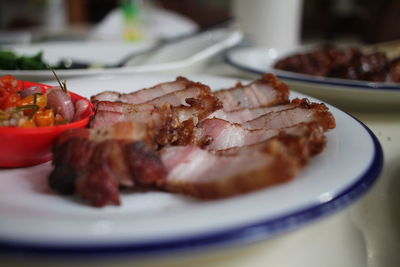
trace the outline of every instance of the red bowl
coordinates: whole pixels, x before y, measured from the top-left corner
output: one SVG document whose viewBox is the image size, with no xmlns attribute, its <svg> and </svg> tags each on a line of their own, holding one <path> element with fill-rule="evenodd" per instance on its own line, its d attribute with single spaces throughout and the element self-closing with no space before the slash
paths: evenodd
<svg viewBox="0 0 400 267">
<path fill-rule="evenodd" d="M 68 129 L 79 128 L 85 127 L 89 122 L 90 118 L 93 114 L 93 106 L 88 99 L 90 105 L 88 109 L 85 113 L 84 118 L 78 121 L 61 125 L 46 127 L 29 128 L 15 127 L 0 127 L 0 167 L 18 167 L 31 166 L 49 161 L 52 157 L 51 150 L 53 142 L 62 132 Z M 34 85 L 40 85 L 44 93 L 50 86 L 38 83 L 20 81 L 24 89 Z M 73 103 L 80 99 L 85 99 L 85 98 L 74 93 L 70 92 Z"/>
</svg>

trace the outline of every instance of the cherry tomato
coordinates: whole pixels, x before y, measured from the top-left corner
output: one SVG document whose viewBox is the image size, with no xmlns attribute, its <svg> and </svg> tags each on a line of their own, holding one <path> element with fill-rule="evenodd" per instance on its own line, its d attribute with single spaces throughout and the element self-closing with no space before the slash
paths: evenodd
<svg viewBox="0 0 400 267">
<path fill-rule="evenodd" d="M 4 111 L 0 109 L 0 121 L 5 120 L 7 120 L 10 116 L 10 114 L 9 113 Z"/>
<path fill-rule="evenodd" d="M 57 114 L 55 115 L 54 124 L 56 125 L 65 124 L 69 122 L 60 115 L 61 114 Z"/>
<path fill-rule="evenodd" d="M 4 100 L 10 95 L 8 91 L 0 89 L 0 105 L 2 108 Z"/>
<path fill-rule="evenodd" d="M 26 97 L 21 99 L 19 103 L 19 106 L 30 105 L 36 105 L 42 108 L 46 107 L 47 103 L 47 96 L 42 94 L 37 94 L 35 95 L 30 95 Z"/>
<path fill-rule="evenodd" d="M 22 124 L 18 125 L 21 127 L 28 128 L 32 127 L 36 127 L 36 125 L 34 121 L 32 120 L 34 119 L 29 119 L 25 120 Z"/>
<path fill-rule="evenodd" d="M 0 77 L 0 104 L 10 95 L 17 92 L 19 89 L 19 85 L 18 80 L 14 77 L 10 75 L 6 75 L 2 77 Z"/>
<path fill-rule="evenodd" d="M 0 87 L 1 89 L 5 89 L 11 92 L 17 92 L 20 88 L 19 84 L 17 79 L 11 75 L 6 75 L 2 77 L 0 77 Z"/>
<path fill-rule="evenodd" d="M 26 97 L 21 99 L 19 102 L 19 106 L 31 105 L 35 104 L 34 101 L 35 103 L 34 99 L 34 95 L 30 95 Z"/>
<path fill-rule="evenodd" d="M 37 126 L 41 127 L 46 126 L 53 126 L 54 124 L 54 113 L 52 109 L 46 109 L 42 110 L 38 110 L 34 115 L 34 121 L 36 125 Z"/>
<path fill-rule="evenodd" d="M 39 107 L 39 109 L 42 109 L 46 107 L 47 103 L 47 99 L 46 95 L 30 95 L 24 98 L 23 98 L 19 101 L 17 106 L 24 106 L 31 105 L 35 105 Z M 24 109 L 24 114 L 27 115 L 31 114 L 32 110 L 30 109 L 26 109 L 25 111 Z"/>
<path fill-rule="evenodd" d="M 47 105 L 47 96 L 43 94 L 37 94 L 39 95 L 35 95 L 35 99 L 34 103 L 40 107 L 41 108 L 45 108 Z"/>
<path fill-rule="evenodd" d="M 10 108 L 14 108 L 18 106 L 21 100 L 20 95 L 16 93 L 11 93 L 13 94 L 9 94 L 8 97 L 5 97 L 2 102 L 1 104 L 1 108 L 5 110 Z"/>
</svg>

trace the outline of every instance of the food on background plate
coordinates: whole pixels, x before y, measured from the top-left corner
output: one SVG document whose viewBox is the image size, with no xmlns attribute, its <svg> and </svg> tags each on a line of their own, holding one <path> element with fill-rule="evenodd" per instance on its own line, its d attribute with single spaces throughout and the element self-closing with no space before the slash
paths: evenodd
<svg viewBox="0 0 400 267">
<path fill-rule="evenodd" d="M 400 58 L 389 59 L 385 53 L 379 51 L 366 53 L 359 48 L 351 47 L 343 48 L 330 45 L 323 45 L 305 52 L 293 54 L 280 59 L 274 64 L 274 68 L 298 73 L 326 77 L 369 81 L 376 82 L 400 82 Z"/>
<path fill-rule="evenodd" d="M 66 131 L 57 140 L 53 148 L 53 162 L 54 168 L 49 177 L 49 184 L 52 189 L 63 194 L 76 194 L 94 206 L 120 205 L 120 189 L 144 188 L 184 194 L 203 199 L 214 199 L 236 195 L 256 190 L 291 180 L 314 156 L 323 151 L 326 141 L 325 132 L 335 128 L 335 119 L 324 104 L 312 103 L 306 99 L 289 99 L 289 88 L 272 74 L 267 74 L 248 84 L 238 83 L 231 88 L 216 91 L 212 91 L 207 85 L 180 77 L 173 81 L 160 84 L 128 94 L 121 94 L 114 92 L 104 92 L 92 97 L 96 111 L 89 128 Z"/>
<path fill-rule="evenodd" d="M 11 75 L 0 77 L 0 126 L 11 127 L 43 127 L 64 124 L 80 120 L 89 106 L 89 102 L 85 100 L 81 99 L 73 103 L 70 95 L 65 85 L 58 87 L 51 87 L 45 90 L 43 86 L 37 85 L 33 85 L 24 89 L 24 84 Z"/>
</svg>

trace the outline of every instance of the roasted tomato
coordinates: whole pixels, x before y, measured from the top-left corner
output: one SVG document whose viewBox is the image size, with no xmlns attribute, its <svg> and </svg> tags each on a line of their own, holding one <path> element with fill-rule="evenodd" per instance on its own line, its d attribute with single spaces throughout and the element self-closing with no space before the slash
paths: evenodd
<svg viewBox="0 0 400 267">
<path fill-rule="evenodd" d="M 42 109 L 35 112 L 34 117 L 34 121 L 36 125 L 37 126 L 41 127 L 46 126 L 53 126 L 54 124 L 54 113 L 52 109 Z"/>
<path fill-rule="evenodd" d="M 0 104 L 2 104 L 3 100 L 5 100 L 10 95 L 17 92 L 19 89 L 19 85 L 18 80 L 14 77 L 10 75 L 6 75 L 2 77 L 0 77 Z"/>
<path fill-rule="evenodd" d="M 5 110 L 9 109 L 10 108 L 14 108 L 18 106 L 21 100 L 21 98 L 19 94 L 17 93 L 12 93 L 10 94 L 4 98 L 1 104 L 1 107 Z"/>
</svg>

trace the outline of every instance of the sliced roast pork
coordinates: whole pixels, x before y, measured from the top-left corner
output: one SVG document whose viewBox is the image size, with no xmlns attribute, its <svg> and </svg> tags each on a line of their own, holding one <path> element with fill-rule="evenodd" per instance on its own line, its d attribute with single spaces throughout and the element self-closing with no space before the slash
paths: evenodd
<svg viewBox="0 0 400 267">
<path fill-rule="evenodd" d="M 103 101 L 111 101 L 128 103 L 135 104 L 143 103 L 166 94 L 176 91 L 195 86 L 196 83 L 187 79 L 183 77 L 177 77 L 175 81 L 161 83 L 149 88 L 145 88 L 134 92 L 125 94 L 112 91 L 105 91 L 91 97 L 92 102 Z"/>
<path fill-rule="evenodd" d="M 241 123 L 248 122 L 249 127 L 259 127 L 259 125 L 263 125 L 265 121 L 272 117 L 276 116 L 280 117 L 282 113 L 283 114 L 293 114 L 293 112 L 277 113 L 279 112 L 293 110 L 293 108 L 298 107 L 301 109 L 313 109 L 315 112 L 314 116 L 319 113 L 321 118 L 322 118 L 324 114 L 330 114 L 327 108 L 322 104 L 312 103 L 306 99 L 300 99 L 296 98 L 290 102 L 290 103 L 272 106 L 265 106 L 249 108 L 243 108 L 236 110 L 231 111 L 227 111 L 220 109 L 214 112 L 207 117 L 210 118 L 217 118 L 225 120 L 234 123 Z M 254 120 L 265 115 L 264 120 L 259 120 L 258 122 L 254 122 L 250 123 L 249 121 Z M 293 118 L 288 121 L 288 123 L 292 123 L 294 118 Z"/>
<path fill-rule="evenodd" d="M 305 99 L 288 100 L 288 87 L 271 74 L 267 74 L 247 85 L 238 84 L 234 87 L 213 93 L 208 86 L 179 78 L 173 82 L 162 84 L 127 95 L 107 97 L 113 94 L 106 93 L 95 96 L 96 113 L 90 125 L 92 129 L 76 129 L 62 133 L 55 143 L 53 149 L 53 162 L 54 168 L 49 177 L 49 184 L 54 190 L 64 194 L 75 193 L 93 205 L 99 207 L 112 204 L 120 205 L 119 187 L 145 187 L 149 189 L 162 190 L 208 199 L 232 196 L 291 180 L 308 161 L 313 156 L 321 152 L 327 143 L 325 132 L 335 127 L 335 120 L 325 105 L 310 102 Z"/>
<path fill-rule="evenodd" d="M 95 115 L 90 122 L 90 128 L 96 128 L 108 125 L 121 121 L 132 121 L 142 123 L 152 123 L 157 128 L 164 124 L 164 118 L 169 117 L 177 123 L 181 123 L 186 120 L 192 119 L 196 125 L 198 121 L 199 121 L 205 118 L 215 111 L 221 108 L 222 105 L 218 99 L 211 95 L 203 95 L 200 97 L 187 99 L 187 105 L 172 106 L 167 102 L 160 106 L 152 106 L 149 104 L 144 104 L 136 105 L 113 102 L 98 102 Z"/>
<path fill-rule="evenodd" d="M 215 150 L 226 149 L 231 147 L 247 145 L 257 143 L 269 138 L 283 131 L 285 132 L 306 127 L 320 128 L 320 133 L 322 136 L 325 131 L 335 128 L 335 119 L 324 104 L 312 103 L 305 99 L 295 99 L 290 104 L 275 106 L 275 111 L 271 111 L 252 120 L 244 122 L 240 124 L 217 118 L 208 118 L 200 122 L 197 127 L 198 128 L 197 139 L 207 141 L 197 142 L 208 149 Z M 305 132 L 300 131 L 300 133 L 305 134 Z M 285 108 L 277 108 L 282 106 Z M 230 111 L 225 114 L 230 114 Z"/>
<path fill-rule="evenodd" d="M 324 130 L 317 122 L 301 123 L 278 129 L 270 129 L 266 128 L 258 129 L 247 129 L 238 124 L 231 123 L 220 119 L 207 119 L 202 122 L 198 129 L 197 139 L 201 141 L 197 142 L 204 148 L 211 150 L 221 150 L 255 144 L 266 140 L 280 134 L 290 134 L 298 136 L 314 135 L 317 141 L 314 147 L 324 147 L 318 144 L 324 144 Z"/>
<path fill-rule="evenodd" d="M 53 162 L 54 168 L 49 177 L 49 186 L 56 191 L 65 194 L 77 194 L 94 206 L 102 206 L 110 204 L 119 204 L 119 186 L 131 187 L 138 185 L 152 185 L 163 179 L 166 175 L 166 171 L 156 151 L 152 131 L 144 124 L 129 122 L 114 123 L 112 126 L 95 129 L 75 129 L 64 132 L 56 141 L 53 151 Z"/>
<path fill-rule="evenodd" d="M 126 142 L 123 140 L 107 140 L 97 143 L 87 139 L 79 139 L 75 138 L 69 140 L 58 147 L 54 157 L 53 163 L 56 167 L 49 176 L 49 183 L 50 187 L 59 192 L 65 194 L 70 194 L 75 193 L 87 201 L 93 206 L 99 207 L 112 204 L 116 205 L 120 205 L 120 186 L 130 187 L 141 185 L 153 185 L 165 179 L 166 175 L 166 170 L 157 153 L 140 141 L 134 142 Z M 86 149 L 83 153 L 78 147 Z"/>
<path fill-rule="evenodd" d="M 291 102 L 296 104 L 294 108 L 288 109 L 275 112 L 268 113 L 257 118 L 249 121 L 247 121 L 241 124 L 244 128 L 251 129 L 258 129 L 263 128 L 274 129 L 286 127 L 300 123 L 316 121 L 326 130 L 335 128 L 335 120 L 333 116 L 329 111 L 325 104 L 313 103 L 306 99 L 296 99 Z"/>
<path fill-rule="evenodd" d="M 264 106 L 272 106 L 281 104 L 285 104 L 289 102 L 289 89 L 287 85 L 283 83 L 273 74 L 265 74 L 259 79 L 254 81 L 247 85 L 243 85 L 242 83 L 237 83 L 236 86 L 228 89 L 219 90 L 215 92 L 215 96 L 219 98 L 223 104 L 223 109 L 226 111 L 230 111 L 245 108 L 250 108 Z"/>
<path fill-rule="evenodd" d="M 186 100 L 191 98 L 198 99 L 212 95 L 211 89 L 206 85 L 199 83 L 194 83 L 193 81 L 193 86 L 183 88 L 183 89 L 170 92 L 148 100 L 144 102 L 136 103 L 128 103 L 112 101 L 109 100 L 95 101 L 96 110 L 103 110 L 120 111 L 129 109 L 138 111 L 147 110 L 156 107 L 160 107 L 167 103 L 173 106 L 188 105 Z"/>
<path fill-rule="evenodd" d="M 77 178 L 75 183 L 76 187 L 76 193 L 84 199 L 88 201 L 92 206 L 100 207 L 111 204 L 120 205 L 120 196 L 119 189 L 121 185 L 130 187 L 140 185 L 148 186 L 151 185 L 155 186 L 158 182 L 163 182 L 166 176 L 166 170 L 157 153 L 142 142 L 128 142 L 113 140 L 108 140 L 97 144 L 90 158 L 90 162 L 85 169 Z"/>
<path fill-rule="evenodd" d="M 175 192 L 206 199 L 212 199 L 231 196 L 260 189 L 269 186 L 289 181 L 297 174 L 302 166 L 307 163 L 311 154 L 309 149 L 307 137 L 283 134 L 254 145 L 235 148 L 233 149 L 214 152 L 202 149 L 197 146 L 183 146 L 167 147 L 161 150 L 161 157 L 168 174 L 164 182 L 159 185 L 169 192 Z"/>
<path fill-rule="evenodd" d="M 260 116 L 271 112 L 275 112 L 283 110 L 289 109 L 295 106 L 297 104 L 291 103 L 287 104 L 272 106 L 265 106 L 250 108 L 244 108 L 236 110 L 231 111 L 227 111 L 220 109 L 214 112 L 207 117 L 210 118 L 217 118 L 225 120 L 234 123 L 242 123 L 246 121 L 252 120 Z"/>
<path fill-rule="evenodd" d="M 119 121 L 127 121 L 129 120 L 143 123 L 153 121 L 156 125 L 161 117 L 165 117 L 167 111 L 174 114 L 181 121 L 189 119 L 193 119 L 196 124 L 198 120 L 206 117 L 210 114 L 222 107 L 221 103 L 212 93 L 208 86 L 196 82 L 196 86 L 173 92 L 151 100 L 145 103 L 137 104 L 131 104 L 118 102 L 102 101 L 95 102 L 95 114 L 90 123 L 90 127 L 94 128 L 112 124 Z"/>
</svg>

